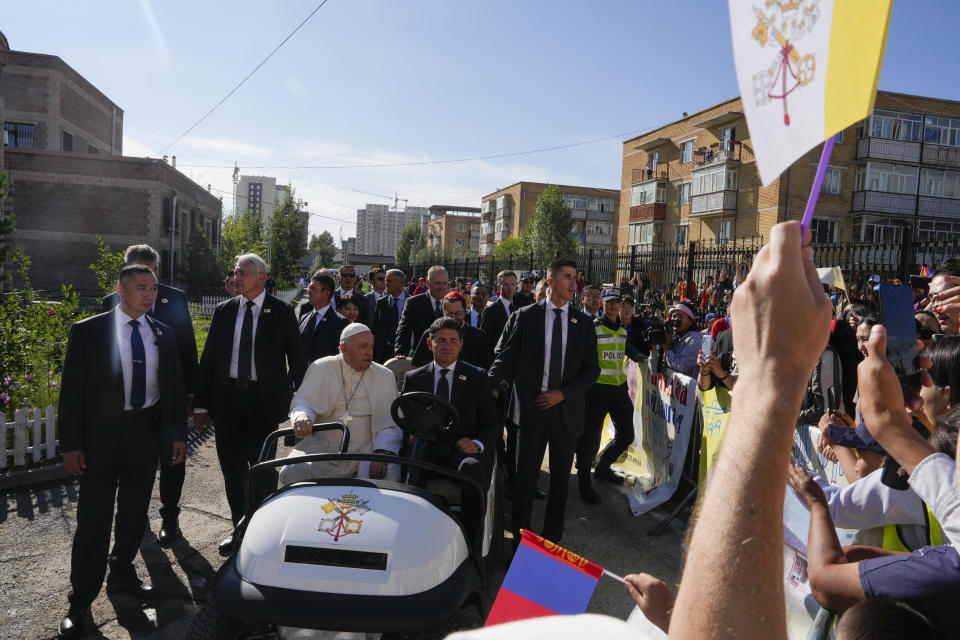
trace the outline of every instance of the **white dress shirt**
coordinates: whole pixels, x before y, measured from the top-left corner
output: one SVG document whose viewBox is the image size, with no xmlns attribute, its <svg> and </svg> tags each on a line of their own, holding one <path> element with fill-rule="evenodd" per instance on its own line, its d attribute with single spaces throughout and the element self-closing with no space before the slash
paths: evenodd
<svg viewBox="0 0 960 640">
<path fill-rule="evenodd" d="M 478 327 L 479 325 L 479 320 L 482 312 L 477 312 L 472 306 L 470 309 L 470 322 L 471 326 Z"/>
<path fill-rule="evenodd" d="M 229 377 L 234 378 L 238 378 L 238 371 L 239 349 L 244 318 L 246 312 L 247 298 L 241 295 L 236 320 L 229 373 Z M 253 334 L 254 344 L 260 314 L 263 308 L 266 292 L 262 291 L 257 297 L 253 299 L 254 305 L 252 309 L 253 323 Z M 251 380 L 257 380 L 257 376 L 255 364 L 254 350 L 251 350 Z"/>
<path fill-rule="evenodd" d="M 508 317 L 511 315 L 512 305 L 512 301 L 509 301 L 502 297 L 500 297 L 500 301 L 501 301 L 504 307 Z"/>
<path fill-rule="evenodd" d="M 455 361 L 447 366 L 447 378 L 449 393 L 450 394 L 446 399 L 451 402 L 454 380 L 454 371 L 457 365 L 458 361 Z M 434 376 L 434 380 L 433 384 L 434 390 L 434 394 L 438 395 L 437 390 L 443 368 L 435 360 L 433 364 Z M 471 439 L 479 448 L 481 453 L 483 453 L 484 449 L 483 443 L 475 439 Z"/>
<path fill-rule="evenodd" d="M 557 307 L 550 298 L 547 297 L 545 311 L 545 351 L 541 392 L 548 391 L 549 374 L 550 370 L 553 325 L 555 318 L 554 309 L 562 309 L 561 317 L 562 323 L 561 331 L 562 335 L 562 347 L 561 352 L 564 359 L 565 357 L 568 333 L 569 313 L 569 301 L 561 307 Z M 561 370 L 562 372 L 564 363 L 562 359 L 561 364 Z"/>
<path fill-rule="evenodd" d="M 143 314 L 137 319 L 140 323 L 139 330 L 144 347 L 146 360 L 145 364 L 146 382 L 144 408 L 152 407 L 159 399 L 159 355 L 158 340 L 147 322 L 147 315 Z M 124 410 L 132 410 L 131 397 L 133 369 L 131 340 L 133 328 L 128 324 L 133 318 L 124 313 L 118 305 L 115 309 L 115 316 L 116 332 L 120 355 L 124 392 Z"/>
<path fill-rule="evenodd" d="M 326 315 L 327 311 L 331 306 L 334 299 L 331 296 L 331 301 L 325 306 L 319 309 L 320 310 L 314 309 L 316 314 L 313 318 L 314 328 L 316 328 L 321 318 L 322 318 Z"/>
</svg>

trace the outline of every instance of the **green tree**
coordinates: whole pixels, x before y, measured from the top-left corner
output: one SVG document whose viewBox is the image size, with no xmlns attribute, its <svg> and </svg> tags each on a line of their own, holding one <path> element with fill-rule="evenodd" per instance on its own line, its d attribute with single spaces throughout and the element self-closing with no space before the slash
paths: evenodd
<svg viewBox="0 0 960 640">
<path fill-rule="evenodd" d="M 419 223 L 414 222 L 407 225 L 402 231 L 395 250 L 395 263 L 401 265 L 406 265 L 411 264 L 416 257 L 419 251 L 426 248 L 426 241 Z"/>
<path fill-rule="evenodd" d="M 309 247 L 310 251 L 317 251 L 318 254 L 313 264 L 318 265 L 313 271 L 320 268 L 329 268 L 333 266 L 334 261 L 334 257 L 337 251 L 333 236 L 329 231 L 325 231 L 318 235 L 312 235 L 310 240 Z"/>
<path fill-rule="evenodd" d="M 578 251 L 579 241 L 571 235 L 574 227 L 574 220 L 572 216 L 572 208 L 564 201 L 560 189 L 555 185 L 550 185 L 539 195 L 532 219 L 523 233 L 523 239 L 527 250 L 542 258 L 557 256 L 572 256 Z"/>
<path fill-rule="evenodd" d="M 114 291 L 120 269 L 124 266 L 123 251 L 113 252 L 108 244 L 100 236 L 96 235 L 97 260 L 89 266 L 95 275 L 99 288 L 103 291 L 104 297 Z M 103 302 L 101 297 L 96 298 L 98 305 Z"/>
<path fill-rule="evenodd" d="M 222 286 L 222 271 L 219 265 L 214 251 L 200 226 L 196 226 L 190 234 L 182 266 L 178 274 L 178 279 L 183 282 L 189 293 L 195 296 L 212 294 L 218 292 Z"/>
<path fill-rule="evenodd" d="M 437 247 L 425 247 L 416 251 L 415 257 L 418 264 L 430 265 L 439 264 L 445 264 L 452 261 L 451 253 L 448 250 Z"/>
<path fill-rule="evenodd" d="M 528 248 L 524 238 L 510 236 L 502 241 L 495 246 L 493 255 L 496 260 L 506 260 L 511 256 L 524 254 L 528 253 Z"/>
<path fill-rule="evenodd" d="M 291 189 L 282 202 L 278 203 L 273 212 L 270 223 L 265 231 L 265 237 L 269 240 L 270 252 L 270 269 L 279 286 L 289 286 L 300 272 L 299 259 L 308 252 L 308 214 L 301 209 L 301 203 L 295 200 Z"/>
<path fill-rule="evenodd" d="M 3 265 L 6 263 L 10 248 L 10 243 L 8 239 L 13 233 L 15 229 L 15 217 L 13 213 L 4 214 L 3 209 L 3 202 L 8 194 L 8 186 L 5 174 L 0 174 L 0 291 L 3 291 L 3 283 L 9 276 L 3 272 Z"/>
<path fill-rule="evenodd" d="M 224 274 L 235 267 L 235 258 L 239 255 L 250 252 L 256 253 L 262 257 L 266 257 L 266 245 L 264 236 L 262 232 L 262 224 L 258 216 L 252 214 L 248 209 L 240 213 L 225 218 L 222 226 L 220 252 L 218 260 L 220 272 Z"/>
</svg>

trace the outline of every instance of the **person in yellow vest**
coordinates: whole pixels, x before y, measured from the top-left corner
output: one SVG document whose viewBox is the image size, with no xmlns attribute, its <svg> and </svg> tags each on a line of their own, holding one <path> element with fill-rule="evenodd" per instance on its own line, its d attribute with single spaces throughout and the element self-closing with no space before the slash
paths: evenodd
<svg viewBox="0 0 960 640">
<path fill-rule="evenodd" d="M 594 319 L 599 361 L 601 372 L 596 382 L 586 392 L 584 431 L 578 439 L 576 450 L 576 461 L 580 494 L 588 504 L 598 504 L 602 499 L 592 486 L 590 475 L 591 467 L 598 452 L 605 415 L 609 413 L 616 431 L 615 439 L 606 449 L 600 459 L 594 474 L 597 478 L 621 485 L 624 479 L 611 471 L 610 466 L 630 445 L 634 439 L 633 416 L 633 406 L 629 396 L 625 368 L 625 359 L 627 332 L 620 322 L 621 294 L 617 287 L 605 287 L 601 293 L 603 317 Z"/>
</svg>

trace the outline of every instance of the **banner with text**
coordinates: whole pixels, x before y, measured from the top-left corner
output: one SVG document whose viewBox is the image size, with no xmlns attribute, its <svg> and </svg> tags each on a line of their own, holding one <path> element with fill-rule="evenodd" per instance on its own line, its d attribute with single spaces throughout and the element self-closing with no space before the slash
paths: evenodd
<svg viewBox="0 0 960 640">
<path fill-rule="evenodd" d="M 732 397 L 731 391 L 724 386 L 721 385 L 700 393 L 703 416 L 703 431 L 700 451 L 698 481 L 699 487 L 706 487 L 705 482 L 716 459 L 723 436 L 726 430 L 729 417 Z"/>
</svg>

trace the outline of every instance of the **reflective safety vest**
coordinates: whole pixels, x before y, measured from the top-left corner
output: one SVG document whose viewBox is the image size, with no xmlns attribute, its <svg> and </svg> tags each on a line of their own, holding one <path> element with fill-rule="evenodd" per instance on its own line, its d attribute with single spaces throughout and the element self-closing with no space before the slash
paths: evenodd
<svg viewBox="0 0 960 640">
<path fill-rule="evenodd" d="M 618 386 L 624 384 L 627 378 L 624 368 L 625 350 L 627 335 L 626 329 L 621 326 L 614 330 L 608 328 L 598 319 L 594 319 L 594 324 L 597 340 L 598 358 L 601 372 L 596 382 L 600 384 Z"/>
<path fill-rule="evenodd" d="M 883 549 L 906 552 L 911 552 L 916 550 L 908 547 L 904 541 L 901 532 L 901 525 L 886 525 L 883 531 Z M 926 546 L 936 546 L 944 544 L 940 526 L 929 507 L 924 502 L 924 507 L 926 538 Z"/>
</svg>

